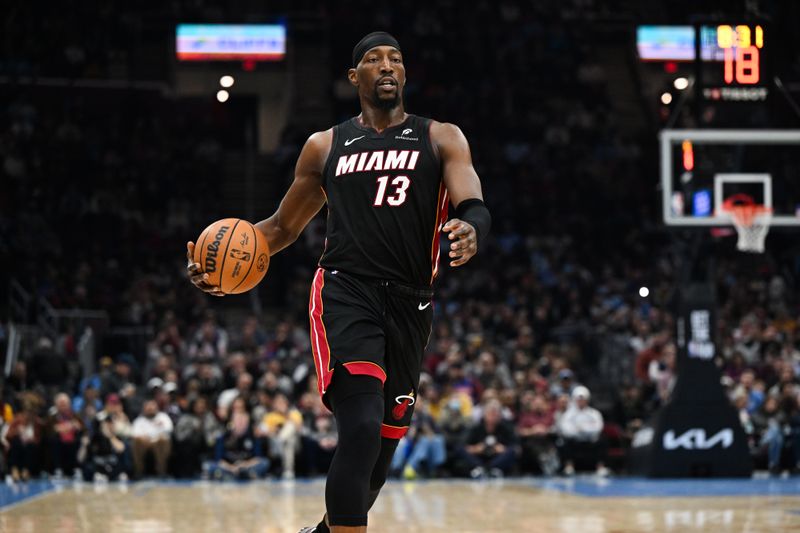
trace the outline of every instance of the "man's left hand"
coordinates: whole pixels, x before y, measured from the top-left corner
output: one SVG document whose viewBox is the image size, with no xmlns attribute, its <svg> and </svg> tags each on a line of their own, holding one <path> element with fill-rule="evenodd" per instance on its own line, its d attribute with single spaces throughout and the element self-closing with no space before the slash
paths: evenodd
<svg viewBox="0 0 800 533">
<path fill-rule="evenodd" d="M 451 267 L 458 267 L 468 262 L 477 252 L 477 236 L 475 228 L 470 224 L 454 217 L 443 226 L 442 230 L 449 233 L 449 238 L 451 242 L 449 254 Z"/>
</svg>

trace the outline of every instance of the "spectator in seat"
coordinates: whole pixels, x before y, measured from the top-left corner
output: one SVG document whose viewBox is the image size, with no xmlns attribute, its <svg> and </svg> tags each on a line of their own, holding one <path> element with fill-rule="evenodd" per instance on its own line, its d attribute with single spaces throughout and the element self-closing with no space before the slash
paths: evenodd
<svg viewBox="0 0 800 533">
<path fill-rule="evenodd" d="M 102 410 L 96 416 L 91 425 L 91 437 L 85 435 L 82 439 L 82 444 L 78 456 L 81 464 L 84 481 L 114 481 L 120 479 L 128 479 L 125 470 L 125 457 L 126 445 L 115 432 L 113 419 L 108 411 Z"/>
<path fill-rule="evenodd" d="M 32 475 L 38 472 L 39 460 L 44 426 L 37 414 L 41 402 L 37 395 L 26 392 L 22 401 L 22 409 L 14 415 L 4 439 L 8 442 L 8 465 L 13 481 L 27 481 Z"/>
<path fill-rule="evenodd" d="M 478 400 L 482 392 L 482 389 L 479 382 L 467 374 L 464 363 L 460 360 L 454 358 L 456 356 L 449 355 L 447 360 L 455 359 L 447 368 L 446 375 L 446 385 L 452 389 L 452 393 L 464 393 L 474 401 Z"/>
<path fill-rule="evenodd" d="M 190 360 L 194 360 L 204 358 L 210 358 L 217 362 L 221 361 L 227 354 L 228 340 L 228 336 L 226 330 L 218 325 L 213 315 L 208 315 L 194 335 L 189 341 L 187 350 Z"/>
<path fill-rule="evenodd" d="M 563 395 L 570 395 L 574 388 L 580 385 L 575 382 L 573 371 L 567 368 L 562 368 L 557 375 L 558 380 L 553 382 L 550 388 L 550 394 L 555 397 Z"/>
<path fill-rule="evenodd" d="M 99 389 L 89 386 L 84 389 L 83 394 L 73 398 L 72 403 L 72 408 L 74 412 L 78 414 L 85 427 L 89 427 L 92 423 L 96 415 L 102 410 L 103 406 L 102 400 L 99 397 Z"/>
<path fill-rule="evenodd" d="M 335 420 L 330 412 L 323 408 L 317 410 L 313 415 L 313 420 L 311 428 L 303 439 L 303 445 L 302 447 L 307 467 L 310 473 L 319 473 L 323 474 L 327 472 L 338 442 Z"/>
<path fill-rule="evenodd" d="M 273 399 L 272 408 L 264 417 L 259 427 L 258 434 L 269 439 L 272 454 L 281 457 L 283 471 L 282 475 L 286 479 L 293 479 L 295 475 L 295 454 L 299 451 L 300 436 L 303 425 L 302 415 L 296 408 L 291 408 L 287 397 L 281 393 L 277 393 Z"/>
<path fill-rule="evenodd" d="M 750 401 L 748 407 L 751 413 L 760 406 L 763 401 L 765 388 L 763 382 L 756 380 L 752 371 L 748 371 L 742 375 L 741 382 L 741 387 L 746 389 L 749 393 Z M 778 395 L 788 387 L 794 387 L 797 383 L 793 366 L 789 361 L 785 361 L 780 367 L 778 371 L 778 381 L 767 391 L 771 395 Z"/>
<path fill-rule="evenodd" d="M 97 373 L 86 376 L 80 381 L 78 389 L 81 393 L 89 387 L 93 388 L 99 391 L 105 390 L 105 385 L 111 376 L 112 375 L 113 359 L 107 356 L 103 356 L 98 360 L 99 370 Z M 78 396 L 73 399 L 73 408 L 76 412 L 80 410 L 81 406 L 74 403 L 80 400 L 77 399 L 83 396 Z"/>
<path fill-rule="evenodd" d="M 444 411 L 451 411 L 448 417 L 452 415 L 452 411 L 457 411 L 460 418 L 467 420 L 471 419 L 474 408 L 472 397 L 467 392 L 462 389 L 458 389 L 447 384 L 437 399 L 433 399 L 429 403 L 431 415 L 440 423 L 443 423 L 442 418 L 445 414 Z"/>
<path fill-rule="evenodd" d="M 10 423 L 13 421 L 14 415 L 13 409 L 9 403 L 5 401 L 2 385 L 0 385 L 0 474 L 4 474 L 8 472 L 7 465 L 7 453 L 9 448 L 9 444 L 6 438 Z"/>
<path fill-rule="evenodd" d="M 447 396 L 443 395 L 437 402 L 432 398 L 428 403 L 432 415 L 442 431 L 445 441 L 447 457 L 451 459 L 448 463 L 448 467 L 454 472 L 460 469 L 459 461 L 462 456 L 460 452 L 471 424 L 470 414 L 472 410 L 472 402 L 469 396 L 463 393 L 455 393 Z"/>
<path fill-rule="evenodd" d="M 677 349 L 674 343 L 668 342 L 662 348 L 658 358 L 650 362 L 648 369 L 648 375 L 651 383 L 655 385 L 656 393 L 656 400 L 659 405 L 663 405 L 668 401 L 675 383 L 676 377 L 675 370 Z"/>
<path fill-rule="evenodd" d="M 207 401 L 205 397 L 200 396 L 193 400 L 188 411 L 180 416 L 175 426 L 174 437 L 175 473 L 177 477 L 191 477 L 198 473 L 204 461 L 209 459 L 209 453 L 213 450 L 222 431 L 221 427 L 215 416 L 209 411 Z"/>
<path fill-rule="evenodd" d="M 119 396 L 115 394 L 110 394 L 106 399 L 104 410 L 108 415 L 115 436 L 127 444 L 131 436 L 132 426 L 130 421 L 123 408 L 123 405 Z"/>
<path fill-rule="evenodd" d="M 498 361 L 497 355 L 491 351 L 486 350 L 480 353 L 478 360 L 476 377 L 484 390 L 491 388 L 506 388 L 511 387 L 513 383 L 507 366 L 503 363 Z"/>
<path fill-rule="evenodd" d="M 141 478 L 144 473 L 146 456 L 151 453 L 154 457 L 157 477 L 166 477 L 168 460 L 171 452 L 171 438 L 173 430 L 173 423 L 167 414 L 159 411 L 158 405 L 155 400 L 148 400 L 143 404 L 142 413 L 134 421 L 132 429 L 132 451 L 134 467 L 134 473 L 137 478 Z"/>
<path fill-rule="evenodd" d="M 253 432 L 250 415 L 246 409 L 242 408 L 244 400 L 237 398 L 233 404 L 226 431 L 217 441 L 215 451 L 215 460 L 204 465 L 206 475 L 214 479 L 255 479 L 265 476 L 269 468 L 269 461 L 263 456 L 260 441 Z"/>
<path fill-rule="evenodd" d="M 623 430 L 626 439 L 630 440 L 635 432 L 640 429 L 646 416 L 645 404 L 642 398 L 640 386 L 632 385 L 627 385 L 623 389 L 615 405 L 615 418 Z"/>
<path fill-rule="evenodd" d="M 467 435 L 466 444 L 460 451 L 461 458 L 470 468 L 469 474 L 473 478 L 482 478 L 488 475 L 492 477 L 501 477 L 510 473 L 516 464 L 517 456 L 517 436 L 513 426 L 502 418 L 502 406 L 498 400 L 492 399 L 486 404 L 481 420 L 470 429 Z"/>
<path fill-rule="evenodd" d="M 250 395 L 253 388 L 253 376 L 247 372 L 243 372 L 236 377 L 236 387 L 222 391 L 217 400 L 217 406 L 227 410 L 235 398 L 240 398 L 244 399 L 245 403 L 249 405 Z"/>
<path fill-rule="evenodd" d="M 427 408 L 427 404 L 423 404 L 415 413 L 408 432 L 399 442 L 392 461 L 391 468 L 394 473 L 402 470 L 404 479 L 416 479 L 419 472 L 424 472 L 428 475 L 434 475 L 439 468 L 444 464 L 447 457 L 445 439 Z"/>
<path fill-rule="evenodd" d="M 224 364 L 221 369 L 223 373 L 223 381 L 225 389 L 235 389 L 236 387 L 238 376 L 246 372 L 248 361 L 246 356 L 242 351 L 237 351 L 229 354 Z"/>
<path fill-rule="evenodd" d="M 103 407 L 102 401 L 99 396 L 99 387 L 95 387 L 93 383 L 89 383 L 82 389 L 82 393 L 74 397 L 72 401 L 72 408 L 74 412 L 79 413 L 83 411 L 85 406 L 90 405 L 95 408 L 91 418 L 93 418 Z"/>
<path fill-rule="evenodd" d="M 54 403 L 50 410 L 49 421 L 52 455 L 55 476 L 60 477 L 64 475 L 73 476 L 78 465 L 77 455 L 80 445 L 81 438 L 85 428 L 83 421 L 72 409 L 70 398 L 66 393 L 60 393 L 55 396 Z"/>
<path fill-rule="evenodd" d="M 0 385 L 0 423 L 10 424 L 13 419 L 14 415 L 14 410 L 11 404 L 6 397 L 1 383 Z"/>
<path fill-rule="evenodd" d="M 241 398 L 248 404 L 253 384 L 253 376 L 245 371 L 237 376 L 236 381 L 236 387 L 224 390 L 219 396 L 217 402 L 218 408 L 222 412 L 226 413 L 234 399 Z"/>
<path fill-rule="evenodd" d="M 561 455 L 564 462 L 564 474 L 574 476 L 576 463 L 585 463 L 594 465 L 598 475 L 608 475 L 608 470 L 604 467 L 602 445 L 600 437 L 604 424 L 602 414 L 597 410 L 589 406 L 590 392 L 585 386 L 578 386 L 573 391 L 571 397 L 572 402 L 565 412 L 560 416 L 558 423 L 558 433 L 561 438 Z"/>
<path fill-rule="evenodd" d="M 102 396 L 104 397 L 111 393 L 121 393 L 123 389 L 134 381 L 134 373 L 137 366 L 135 358 L 131 354 L 123 353 L 118 356 L 113 370 L 103 384 L 105 388 L 102 392 Z"/>
<path fill-rule="evenodd" d="M 196 361 L 196 363 L 188 366 L 183 379 L 196 378 L 199 384 L 198 390 L 201 394 L 209 396 L 215 396 L 222 390 L 223 384 L 223 377 L 220 368 L 214 364 L 212 359 L 208 358 L 201 358 Z"/>
<path fill-rule="evenodd" d="M 521 465 L 523 470 L 550 475 L 554 474 L 558 465 L 558 461 L 553 442 L 555 427 L 554 413 L 552 408 L 544 395 L 536 394 L 532 391 L 527 391 L 522 395 L 521 407 L 517 420 L 517 430 L 521 444 Z"/>
<path fill-rule="evenodd" d="M 110 394 L 106 399 L 104 410 L 108 415 L 114 436 L 125 444 L 125 450 L 123 456 L 123 472 L 127 478 L 133 471 L 131 446 L 132 425 L 124 409 L 121 398 L 115 394 Z"/>
<path fill-rule="evenodd" d="M 762 405 L 760 410 L 753 414 L 750 418 L 752 426 L 743 424 L 743 428 L 750 438 L 751 452 L 755 457 L 766 455 L 768 471 L 773 474 L 779 474 L 781 456 L 784 444 L 784 430 L 786 426 L 786 415 L 780 408 L 778 398 L 774 396 L 768 396 Z M 747 404 L 747 397 L 741 394 L 739 406 L 741 419 L 743 406 Z"/>
</svg>

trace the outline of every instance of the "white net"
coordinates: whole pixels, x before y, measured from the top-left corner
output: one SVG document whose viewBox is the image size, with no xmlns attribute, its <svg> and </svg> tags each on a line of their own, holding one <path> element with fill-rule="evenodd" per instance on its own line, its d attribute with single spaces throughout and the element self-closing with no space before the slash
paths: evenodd
<svg viewBox="0 0 800 533">
<path fill-rule="evenodd" d="M 736 205 L 729 208 L 728 212 L 736 229 L 738 234 L 737 249 L 743 252 L 758 253 L 763 253 L 765 250 L 765 240 L 768 233 L 772 219 L 772 214 L 771 210 L 762 206 L 754 206 L 750 205 L 740 206 Z"/>
</svg>

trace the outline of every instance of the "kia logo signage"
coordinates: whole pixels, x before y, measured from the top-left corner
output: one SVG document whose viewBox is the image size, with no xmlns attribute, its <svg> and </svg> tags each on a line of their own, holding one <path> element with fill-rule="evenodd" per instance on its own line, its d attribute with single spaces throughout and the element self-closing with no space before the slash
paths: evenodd
<svg viewBox="0 0 800 533">
<path fill-rule="evenodd" d="M 709 437 L 704 429 L 698 428 L 688 430 L 677 437 L 673 430 L 668 430 L 663 437 L 663 448 L 666 450 L 676 450 L 682 448 L 688 450 L 708 450 L 720 444 L 723 449 L 731 447 L 734 440 L 734 433 L 732 428 L 726 428 Z"/>
</svg>

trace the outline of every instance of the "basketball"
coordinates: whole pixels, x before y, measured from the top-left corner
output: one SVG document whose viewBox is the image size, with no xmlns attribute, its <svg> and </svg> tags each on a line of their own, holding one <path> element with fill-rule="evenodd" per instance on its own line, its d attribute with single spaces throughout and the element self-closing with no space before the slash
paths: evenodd
<svg viewBox="0 0 800 533">
<path fill-rule="evenodd" d="M 250 290 L 260 282 L 268 270 L 270 255 L 266 237 L 248 221 L 236 218 L 227 218 L 216 221 L 208 226 L 199 236 L 195 246 L 193 259 L 209 277 L 208 281 L 210 285 L 219 286 L 224 294 L 239 294 Z"/>
</svg>

